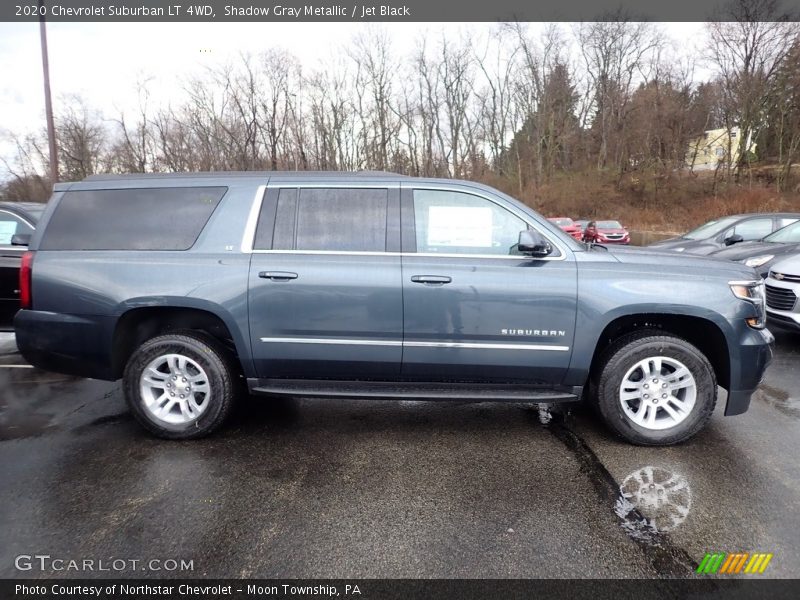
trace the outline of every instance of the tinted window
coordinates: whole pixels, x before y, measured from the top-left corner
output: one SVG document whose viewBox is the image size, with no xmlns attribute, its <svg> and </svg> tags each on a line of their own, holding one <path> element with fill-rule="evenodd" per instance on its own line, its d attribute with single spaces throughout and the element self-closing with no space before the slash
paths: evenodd
<svg viewBox="0 0 800 600">
<path fill-rule="evenodd" d="M 281 189 L 279 193 L 275 225 L 274 226 L 274 248 L 287 249 L 294 249 L 295 224 L 297 209 L 297 189 Z"/>
<path fill-rule="evenodd" d="M 338 188 L 310 188 L 298 190 L 281 190 L 278 201 L 273 249 L 317 251 L 359 251 L 364 252 L 385 251 L 386 245 L 388 191 L 383 189 Z"/>
<path fill-rule="evenodd" d="M 223 187 L 193 187 L 189 188 L 155 188 L 65 192 L 47 226 L 40 249 L 86 250 L 186 250 L 192 246 L 227 189 Z"/>
<path fill-rule="evenodd" d="M 527 224 L 511 212 L 489 200 L 461 192 L 434 190 L 414 190 L 414 208 L 417 252 L 425 253 L 501 255 L 518 254 L 517 246 L 520 232 L 527 229 Z"/>
<path fill-rule="evenodd" d="M 10 245 L 12 237 L 17 234 L 33 234 L 33 229 L 20 218 L 13 214 L 5 211 L 0 211 L 0 245 Z"/>
<path fill-rule="evenodd" d="M 765 218 L 763 219 L 754 219 L 736 225 L 733 230 L 733 234 L 741 235 L 744 241 L 753 240 L 757 240 L 762 238 L 772 232 L 772 218 Z"/>
</svg>

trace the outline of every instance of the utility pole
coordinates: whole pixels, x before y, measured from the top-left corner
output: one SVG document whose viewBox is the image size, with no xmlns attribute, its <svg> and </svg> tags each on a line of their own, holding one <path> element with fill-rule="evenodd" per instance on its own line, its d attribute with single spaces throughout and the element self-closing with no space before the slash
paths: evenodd
<svg viewBox="0 0 800 600">
<path fill-rule="evenodd" d="M 43 0 L 38 0 L 38 4 L 40 17 L 40 32 L 44 85 L 46 118 L 48 135 L 50 166 L 50 175 L 51 181 L 54 185 L 58 180 L 58 160 L 54 121 L 51 97 L 46 29 L 44 14 L 42 8 L 43 4 Z"/>
</svg>

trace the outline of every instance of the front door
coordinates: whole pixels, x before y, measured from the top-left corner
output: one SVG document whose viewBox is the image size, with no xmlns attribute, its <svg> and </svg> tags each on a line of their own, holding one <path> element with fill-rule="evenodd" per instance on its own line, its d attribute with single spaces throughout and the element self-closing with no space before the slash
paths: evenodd
<svg viewBox="0 0 800 600">
<path fill-rule="evenodd" d="M 570 252 L 560 244 L 552 242 L 553 253 L 545 259 L 534 259 L 520 254 L 517 248 L 520 231 L 537 225 L 526 221 L 522 212 L 485 193 L 447 189 L 403 188 L 403 279 L 404 331 L 403 378 L 424 381 L 474 381 L 519 382 L 546 385 L 560 384 L 569 365 L 576 319 L 577 276 L 575 263 Z"/>
<path fill-rule="evenodd" d="M 312 187 L 272 184 L 268 187 L 255 237 L 249 277 L 249 308 L 252 351 L 258 376 L 262 378 L 394 379 L 399 376 L 402 352 L 402 297 L 399 246 L 399 189 L 397 185 L 344 186 L 320 183 Z"/>
</svg>

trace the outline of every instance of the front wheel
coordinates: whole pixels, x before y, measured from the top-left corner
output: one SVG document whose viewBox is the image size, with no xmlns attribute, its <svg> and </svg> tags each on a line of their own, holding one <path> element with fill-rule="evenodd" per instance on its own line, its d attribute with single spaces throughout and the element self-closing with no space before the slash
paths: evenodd
<svg viewBox="0 0 800 600">
<path fill-rule="evenodd" d="M 184 332 L 156 337 L 143 343 L 131 356 L 124 371 L 123 384 L 126 400 L 137 421 L 152 434 L 167 439 L 189 439 L 205 436 L 219 428 L 230 412 L 235 399 L 237 371 L 227 353 L 211 338 L 196 332 Z"/>
<path fill-rule="evenodd" d="M 703 353 L 687 341 L 677 337 L 650 331 L 628 335 L 615 343 L 604 353 L 597 384 L 597 403 L 605 422 L 616 432 L 630 442 L 642 445 L 668 445 L 685 441 L 697 433 L 707 424 L 713 413 L 717 397 L 717 385 L 713 368 Z"/>
</svg>

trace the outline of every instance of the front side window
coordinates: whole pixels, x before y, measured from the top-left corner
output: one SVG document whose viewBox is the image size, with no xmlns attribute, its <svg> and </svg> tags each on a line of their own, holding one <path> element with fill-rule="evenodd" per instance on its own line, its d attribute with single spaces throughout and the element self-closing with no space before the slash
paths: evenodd
<svg viewBox="0 0 800 600">
<path fill-rule="evenodd" d="M 279 191 L 272 248 L 280 250 L 358 252 L 382 252 L 386 250 L 388 199 L 388 189 L 346 188 L 286 188 Z"/>
<path fill-rule="evenodd" d="M 739 235 L 746 241 L 758 240 L 766 236 L 772 232 L 772 218 L 766 218 L 764 219 L 757 219 L 746 221 L 735 226 L 733 234 Z"/>
<path fill-rule="evenodd" d="M 528 228 L 526 222 L 499 205 L 486 199 L 465 192 L 416 189 L 413 194 L 416 235 L 416 252 L 424 253 L 494 255 L 520 255 L 517 247 L 520 232 Z"/>
<path fill-rule="evenodd" d="M 30 234 L 34 231 L 27 223 L 17 216 L 5 211 L 0 211 L 0 245 L 11 245 L 11 240 L 14 235 L 21 234 Z"/>
</svg>

